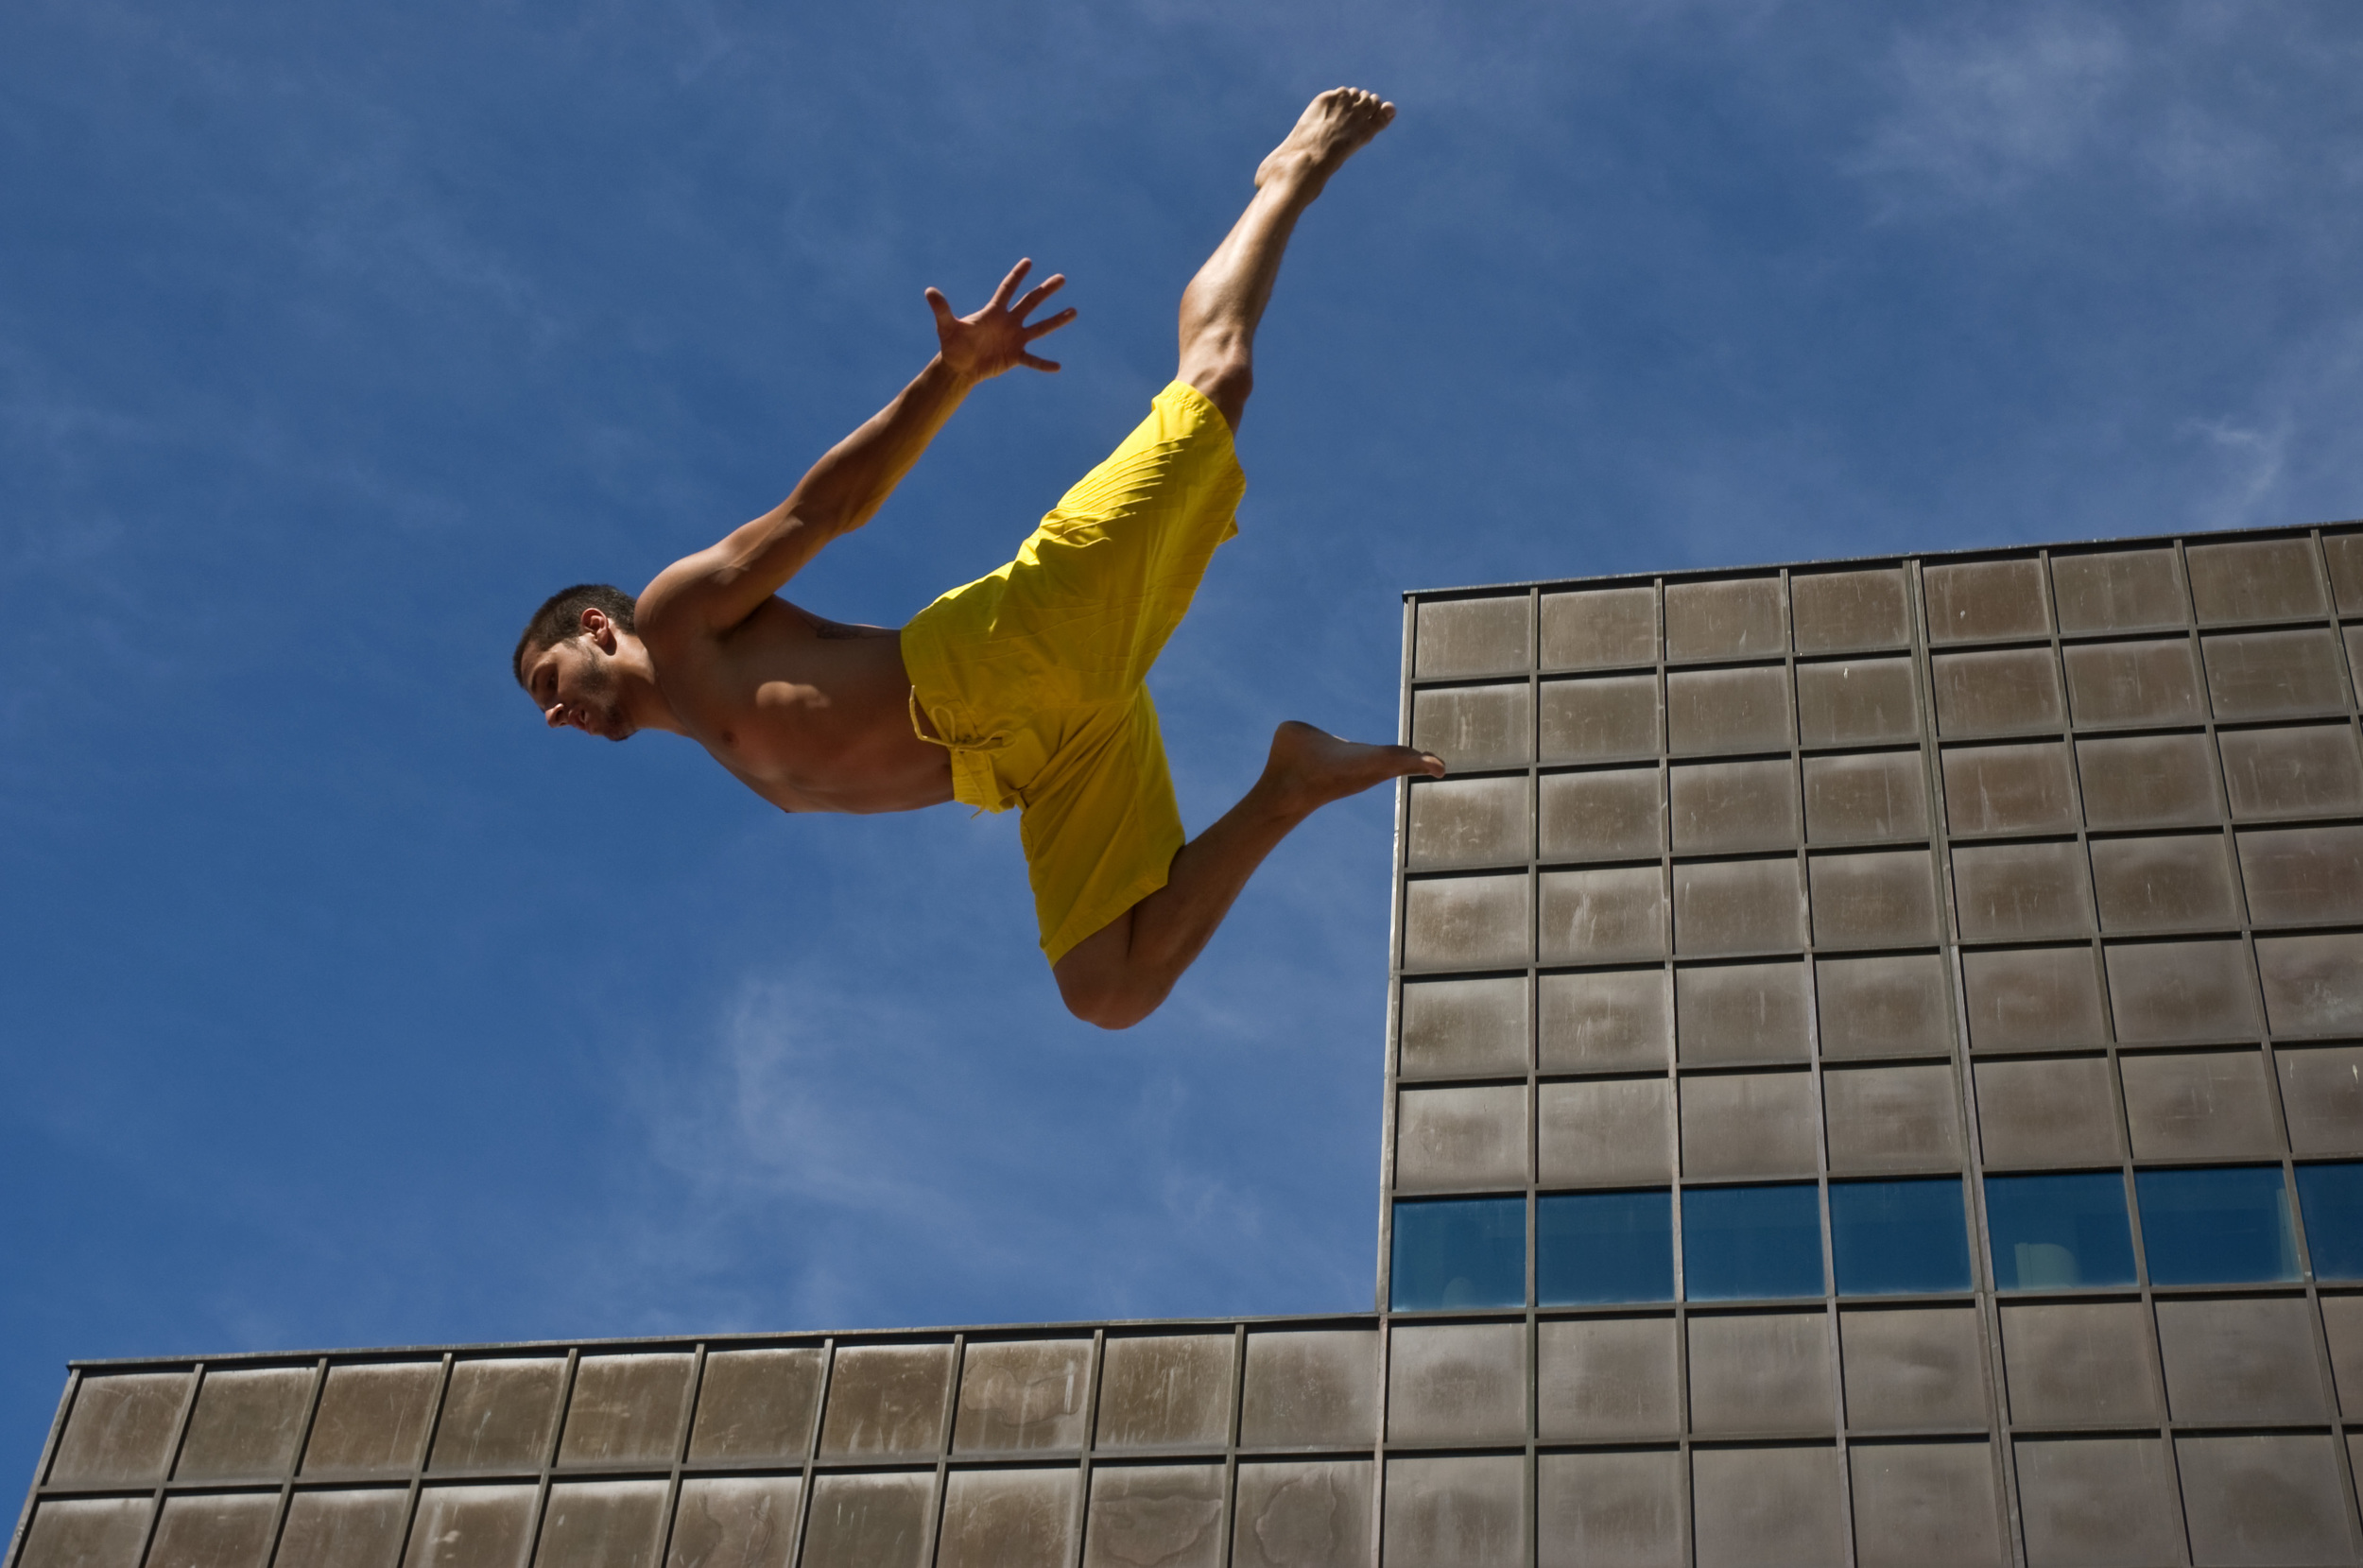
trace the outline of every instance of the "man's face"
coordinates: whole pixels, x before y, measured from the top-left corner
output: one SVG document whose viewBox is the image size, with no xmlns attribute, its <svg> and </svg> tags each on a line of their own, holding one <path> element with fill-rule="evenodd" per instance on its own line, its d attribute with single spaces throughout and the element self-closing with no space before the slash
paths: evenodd
<svg viewBox="0 0 2363 1568">
<path fill-rule="evenodd" d="M 550 728 L 573 728 L 616 742 L 627 738 L 635 731 L 618 700 L 619 684 L 610 664 L 610 656 L 591 634 L 583 634 L 554 645 L 528 659 L 524 674 L 525 689 L 542 710 Z"/>
</svg>

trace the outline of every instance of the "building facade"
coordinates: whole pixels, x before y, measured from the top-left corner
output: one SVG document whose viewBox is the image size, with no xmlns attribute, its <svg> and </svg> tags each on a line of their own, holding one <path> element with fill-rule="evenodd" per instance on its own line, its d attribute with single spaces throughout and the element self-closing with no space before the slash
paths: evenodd
<svg viewBox="0 0 2363 1568">
<path fill-rule="evenodd" d="M 1400 792 L 1377 1311 L 1340 1318 L 1105 1324 L 77 1364 L 6 1568 L 1051 1566 L 1058 1568 L 1704 1568 L 2351 1564 L 2363 1559 L 2355 1489 L 2363 1388 L 2363 527 L 2343 526 L 1419 594 L 1406 599 L 1405 729 L 1454 769 Z"/>
</svg>

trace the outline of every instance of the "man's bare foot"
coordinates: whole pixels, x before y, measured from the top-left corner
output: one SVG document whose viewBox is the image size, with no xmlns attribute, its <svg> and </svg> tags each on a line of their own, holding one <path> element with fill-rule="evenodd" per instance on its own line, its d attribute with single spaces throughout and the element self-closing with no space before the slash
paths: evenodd
<svg viewBox="0 0 2363 1568">
<path fill-rule="evenodd" d="M 1390 779 L 1414 774 L 1441 778 L 1446 768 L 1440 758 L 1409 747 L 1349 742 L 1302 722 L 1285 721 L 1278 727 L 1259 788 L 1268 789 L 1273 806 L 1287 816 L 1302 818 L 1324 804 L 1360 792 Z"/>
<path fill-rule="evenodd" d="M 1318 193 L 1332 174 L 1393 120 L 1396 106 L 1365 90 L 1342 87 L 1320 94 L 1310 103 L 1290 133 L 1260 164 L 1254 181 L 1259 188 L 1275 180 L 1295 180 L 1302 182 L 1307 199 Z"/>
</svg>

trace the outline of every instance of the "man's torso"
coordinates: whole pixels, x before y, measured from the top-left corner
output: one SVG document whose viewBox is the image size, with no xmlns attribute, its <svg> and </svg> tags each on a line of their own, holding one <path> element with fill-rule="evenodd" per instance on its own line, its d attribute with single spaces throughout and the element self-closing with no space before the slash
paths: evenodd
<svg viewBox="0 0 2363 1568">
<path fill-rule="evenodd" d="M 774 595 L 743 623 L 719 636 L 688 636 L 650 647 L 659 685 L 688 733 L 749 787 L 784 810 L 866 813 L 918 809 L 953 799 L 948 753 L 914 733 L 899 633 L 889 629 L 831 622 Z"/>
</svg>

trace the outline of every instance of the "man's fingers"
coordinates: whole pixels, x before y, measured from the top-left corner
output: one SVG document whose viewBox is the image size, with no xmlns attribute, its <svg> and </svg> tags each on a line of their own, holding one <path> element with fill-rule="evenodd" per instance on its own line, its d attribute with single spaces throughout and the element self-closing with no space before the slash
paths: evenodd
<svg viewBox="0 0 2363 1568">
<path fill-rule="evenodd" d="M 1039 370 L 1055 372 L 1061 369 L 1060 363 L 1047 360 L 1029 353 L 1020 353 L 1019 362 Z"/>
<path fill-rule="evenodd" d="M 1004 305 L 1030 269 L 1032 264 L 1029 258 L 1020 260 L 1003 281 L 992 296 L 990 304 L 990 308 L 996 308 Z"/>
<path fill-rule="evenodd" d="M 1022 319 L 1064 284 L 1065 280 L 1062 274 L 1055 274 L 1026 293 L 1011 309 L 1011 314 Z"/>
<path fill-rule="evenodd" d="M 1025 328 L 1022 335 L 1022 341 L 1030 342 L 1069 323 L 1076 319 L 1078 312 L 1071 307 L 1039 322 Z"/>
<path fill-rule="evenodd" d="M 957 320 L 946 298 L 939 289 L 929 285 L 924 291 L 924 298 L 940 327 L 947 326 Z"/>
</svg>

